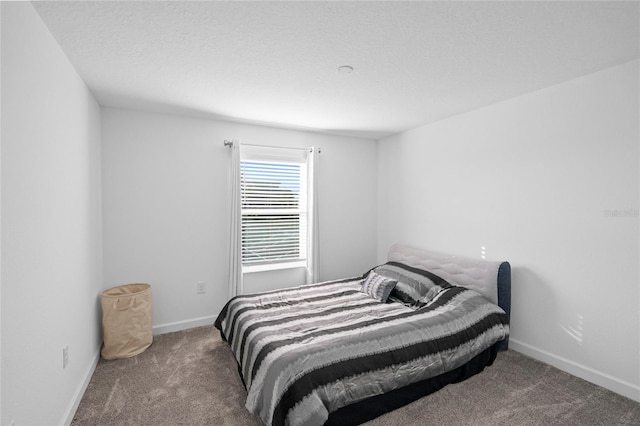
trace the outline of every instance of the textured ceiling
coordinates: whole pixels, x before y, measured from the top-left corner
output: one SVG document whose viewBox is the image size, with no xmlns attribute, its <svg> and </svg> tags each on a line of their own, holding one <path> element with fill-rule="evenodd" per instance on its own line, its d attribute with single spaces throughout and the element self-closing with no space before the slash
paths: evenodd
<svg viewBox="0 0 640 426">
<path fill-rule="evenodd" d="M 35 8 L 101 105 L 167 112 L 373 138 L 379 138 L 558 83 L 639 57 L 639 2 L 235 2 L 46 2 L 34 2 Z M 340 65 L 351 65 L 355 70 L 349 75 L 336 72 Z"/>
</svg>

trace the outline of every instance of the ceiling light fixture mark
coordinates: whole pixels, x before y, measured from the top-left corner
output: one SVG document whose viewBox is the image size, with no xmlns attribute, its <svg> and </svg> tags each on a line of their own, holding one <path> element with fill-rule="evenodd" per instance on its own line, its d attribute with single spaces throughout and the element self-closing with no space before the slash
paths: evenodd
<svg viewBox="0 0 640 426">
<path fill-rule="evenodd" d="M 347 65 L 343 65 L 343 66 L 338 67 L 337 72 L 340 74 L 345 75 L 350 74 L 354 71 L 353 67 Z"/>
</svg>

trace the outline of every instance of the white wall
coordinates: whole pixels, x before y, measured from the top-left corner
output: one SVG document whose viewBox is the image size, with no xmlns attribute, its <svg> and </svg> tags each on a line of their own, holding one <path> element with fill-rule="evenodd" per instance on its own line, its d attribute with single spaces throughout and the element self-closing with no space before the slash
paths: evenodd
<svg viewBox="0 0 640 426">
<path fill-rule="evenodd" d="M 2 2 L 2 127 L 1 191 L 2 203 L 2 253 L 1 257 L 2 289 L 2 407 L 1 424 L 8 425 L 12 420 L 17 425 L 51 425 L 69 422 L 97 360 L 101 341 L 98 303 L 102 282 L 101 262 L 100 149 L 99 106 L 44 25 L 30 3 Z M 69 365 L 62 369 L 62 347 L 69 345 Z"/>
<path fill-rule="evenodd" d="M 404 133 L 378 142 L 255 126 L 113 109 L 101 110 L 30 4 L 2 2 L 2 84 L 1 233 L 2 331 L 1 424 L 68 424 L 97 360 L 101 341 L 99 295 L 101 289 L 137 280 L 153 284 L 155 331 L 163 332 L 211 322 L 226 300 L 228 219 L 228 152 L 221 140 L 235 138 L 250 144 L 322 147 L 321 280 L 359 274 L 383 259 L 388 246 L 395 241 L 477 257 L 484 246 L 489 258 L 510 260 L 513 266 L 512 347 L 639 400 L 638 181 L 638 65 L 637 61 Z M 248 291 L 279 286 L 282 273 L 247 277 Z M 62 368 L 62 346 L 70 347 L 70 366 Z M 195 282 L 206 281 L 207 294 L 196 295 Z M 101 223 L 106 237 L 101 243 Z M 102 248 L 105 270 L 102 281 Z"/>
<path fill-rule="evenodd" d="M 133 282 L 151 283 L 154 301 L 154 331 L 159 333 L 212 322 L 227 300 L 229 219 L 229 149 L 223 146 L 223 139 L 239 139 L 241 143 L 294 147 L 317 146 L 322 147 L 319 189 L 320 193 L 321 259 L 320 275 L 323 280 L 361 274 L 376 261 L 376 188 L 377 146 L 374 141 L 257 126 L 109 108 L 103 108 L 102 115 L 103 213 L 104 223 L 104 286 L 108 287 Z M 303 283 L 299 281 L 281 282 L 282 272 L 246 276 L 245 288 L 246 292 Z M 207 292 L 203 295 L 195 294 L 198 281 L 206 282 Z"/>
<path fill-rule="evenodd" d="M 638 226 L 639 188 L 639 112 L 638 61 L 634 61 L 488 107 L 422 127 L 379 141 L 379 214 L 378 259 L 383 261 L 386 250 L 392 242 L 402 242 L 421 247 L 478 257 L 485 246 L 487 259 L 508 260 L 512 263 L 512 348 L 513 348 L 640 401 L 640 317 Z"/>
</svg>

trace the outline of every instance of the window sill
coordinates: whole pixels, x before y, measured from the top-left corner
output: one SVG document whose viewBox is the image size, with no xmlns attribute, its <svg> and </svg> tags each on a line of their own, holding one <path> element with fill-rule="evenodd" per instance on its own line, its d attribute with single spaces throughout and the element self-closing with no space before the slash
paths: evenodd
<svg viewBox="0 0 640 426">
<path fill-rule="evenodd" d="M 243 274 L 246 273 L 264 272 L 267 271 L 280 270 L 297 268 L 306 267 L 306 261 L 297 261 L 295 262 L 277 263 L 271 264 L 253 265 L 247 266 L 243 266 L 242 269 Z"/>
</svg>

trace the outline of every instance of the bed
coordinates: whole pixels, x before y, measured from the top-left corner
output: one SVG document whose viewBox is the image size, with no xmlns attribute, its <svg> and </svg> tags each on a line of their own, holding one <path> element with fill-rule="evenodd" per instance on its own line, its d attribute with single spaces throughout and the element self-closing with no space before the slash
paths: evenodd
<svg viewBox="0 0 640 426">
<path fill-rule="evenodd" d="M 267 425 L 353 425 L 362 423 L 438 390 L 450 383 L 460 382 L 478 373 L 493 363 L 498 351 L 508 348 L 510 305 L 510 266 L 508 262 L 498 262 L 455 256 L 395 244 L 388 252 L 388 261 L 367 271 L 361 276 L 234 297 L 224 307 L 214 324 L 229 346 L 238 364 L 238 371 L 247 391 L 246 407 Z"/>
</svg>

